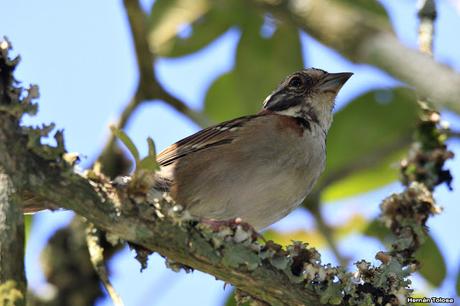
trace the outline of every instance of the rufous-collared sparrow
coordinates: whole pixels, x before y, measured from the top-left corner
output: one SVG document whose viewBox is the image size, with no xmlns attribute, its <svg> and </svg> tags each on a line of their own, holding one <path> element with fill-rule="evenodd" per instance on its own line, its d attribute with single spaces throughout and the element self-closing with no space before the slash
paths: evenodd
<svg viewBox="0 0 460 306">
<path fill-rule="evenodd" d="M 238 118 L 209 127 L 181 140 L 165 149 L 157 157 L 160 169 L 156 176 L 155 189 L 162 192 L 168 192 L 175 201 L 183 206 L 194 216 L 205 219 L 222 220 L 240 218 L 257 229 L 261 229 L 282 218 L 299 205 L 310 192 L 325 166 L 326 152 L 326 137 L 332 121 L 332 113 L 336 95 L 345 82 L 351 77 L 352 73 L 331 73 L 318 69 L 311 68 L 295 72 L 287 77 L 265 100 L 261 111 L 256 114 Z"/>
</svg>

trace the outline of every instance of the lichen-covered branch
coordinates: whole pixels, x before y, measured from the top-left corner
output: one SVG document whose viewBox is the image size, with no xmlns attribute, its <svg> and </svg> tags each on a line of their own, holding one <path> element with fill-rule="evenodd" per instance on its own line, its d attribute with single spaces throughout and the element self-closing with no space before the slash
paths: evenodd
<svg viewBox="0 0 460 306">
<path fill-rule="evenodd" d="M 23 215 L 10 177 L 5 173 L 0 164 L 0 303 L 9 302 L 6 304 L 16 306 L 25 305 L 26 290 L 27 284 L 25 276 L 24 263 L 24 224 Z"/>
<path fill-rule="evenodd" d="M 205 115 L 191 109 L 182 100 L 168 92 L 159 82 L 153 69 L 155 58 L 154 54 L 150 50 L 147 39 L 148 35 L 147 26 L 147 16 L 143 11 L 138 0 L 124 0 L 124 3 L 133 39 L 139 72 L 139 84 L 135 95 L 132 101 L 132 107 L 127 107 L 122 116 L 120 121 L 123 125 L 130 115 L 129 110 L 135 108 L 135 103 L 139 103 L 143 101 L 156 99 L 161 100 L 170 105 L 176 110 L 186 116 L 197 124 L 202 127 L 208 126 L 211 123 Z"/>
<path fill-rule="evenodd" d="M 25 275 L 24 262 L 24 245 L 25 241 L 24 224 L 24 220 L 21 208 L 20 199 L 17 193 L 17 188 L 21 188 L 13 180 L 13 176 L 15 165 L 11 165 L 13 172 L 6 170 L 2 162 L 0 162 L 0 303 L 3 305 L 14 305 L 16 306 L 25 305 L 27 283 Z M 12 81 L 12 75 L 9 66 L 14 64 L 14 60 L 8 60 L 6 61 L 0 61 L 0 98 L 3 98 L 10 89 L 4 84 Z M 10 115 L 2 112 L 0 108 L 0 129 L 9 129 L 9 124 L 3 120 Z M 0 133 L 0 151 L 6 150 L 5 146 L 9 133 Z M 0 58 L 8 53 L 8 41 L 0 42 Z M 5 100 L 6 103 L 10 102 Z"/>
<path fill-rule="evenodd" d="M 409 274 L 419 269 L 420 264 L 413 256 L 426 239 L 428 230 L 426 224 L 430 216 L 438 213 L 442 210 L 436 205 L 432 193 L 435 187 L 445 182 L 449 188 L 452 178 L 449 170 L 444 169 L 444 165 L 447 160 L 453 157 L 453 153 L 448 150 L 445 144 L 447 137 L 447 131 L 441 127 L 439 113 L 429 108 L 427 104 L 423 99 L 419 98 L 421 109 L 420 118 L 408 156 L 401 163 L 401 181 L 407 187 L 403 192 L 389 196 L 381 203 L 381 219 L 387 227 L 396 236 L 388 253 L 380 252 L 376 258 L 384 262 L 393 261 L 400 265 L 401 269 Z M 432 56 L 432 50 L 434 27 L 434 22 L 436 15 L 436 8 L 433 0 L 419 1 L 420 5 L 418 15 L 420 19 L 419 30 L 419 46 L 422 53 Z"/>
<path fill-rule="evenodd" d="M 460 75 L 442 64 L 437 63 L 429 57 L 405 46 L 400 42 L 382 17 L 367 11 L 357 9 L 338 1 L 326 0 L 319 1 L 307 0 L 303 1 L 291 0 L 274 1 L 270 0 L 253 0 L 258 4 L 280 17 L 290 21 L 321 42 L 335 49 L 354 62 L 366 63 L 378 67 L 404 82 L 414 87 L 419 94 L 425 97 L 429 97 L 439 108 L 446 107 L 460 114 L 460 104 L 458 100 L 460 93 Z M 433 84 L 432 76 L 436 76 L 436 84 Z"/>
<path fill-rule="evenodd" d="M 112 301 L 114 306 L 125 306 L 122 300 L 112 285 L 108 276 L 108 271 L 105 264 L 104 249 L 101 237 L 104 234 L 99 230 L 92 224 L 88 224 L 86 231 L 86 240 L 91 262 L 94 268 Z"/>
</svg>

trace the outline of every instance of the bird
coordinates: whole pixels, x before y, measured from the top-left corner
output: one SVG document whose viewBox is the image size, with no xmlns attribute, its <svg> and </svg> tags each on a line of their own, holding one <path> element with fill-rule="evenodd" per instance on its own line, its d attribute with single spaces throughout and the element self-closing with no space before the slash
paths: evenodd
<svg viewBox="0 0 460 306">
<path fill-rule="evenodd" d="M 353 74 L 349 72 L 331 73 L 315 68 L 308 68 L 293 73 L 285 78 L 279 85 L 264 101 L 261 109 L 258 113 L 237 118 L 206 128 L 171 145 L 157 155 L 157 159 L 160 169 L 155 175 L 153 187 L 157 192 L 167 192 L 171 198 L 188 210 L 191 215 L 199 219 L 221 221 L 238 219 L 250 225 L 257 230 L 263 229 L 284 217 L 301 204 L 311 191 L 325 167 L 327 134 L 332 122 L 335 99 L 340 89 Z"/>
</svg>

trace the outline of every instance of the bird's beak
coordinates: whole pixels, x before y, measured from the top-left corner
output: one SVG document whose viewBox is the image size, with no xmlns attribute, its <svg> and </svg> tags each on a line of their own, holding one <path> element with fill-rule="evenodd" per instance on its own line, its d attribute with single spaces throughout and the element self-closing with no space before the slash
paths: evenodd
<svg viewBox="0 0 460 306">
<path fill-rule="evenodd" d="M 335 94 L 337 94 L 340 89 L 353 74 L 354 73 L 347 72 L 344 72 L 340 73 L 329 73 L 324 77 L 322 79 L 319 84 L 319 89 L 323 92 L 331 92 Z"/>
</svg>

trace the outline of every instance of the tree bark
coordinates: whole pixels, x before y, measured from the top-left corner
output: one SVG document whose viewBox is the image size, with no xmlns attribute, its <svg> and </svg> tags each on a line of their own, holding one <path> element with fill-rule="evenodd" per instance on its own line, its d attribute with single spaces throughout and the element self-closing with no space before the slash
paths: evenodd
<svg viewBox="0 0 460 306">
<path fill-rule="evenodd" d="M 26 290 L 27 284 L 24 266 L 24 218 L 10 177 L 5 173 L 0 164 L 0 285 L 2 288 L 0 291 L 0 304 L 7 300 L 13 305 L 25 305 Z"/>
</svg>

